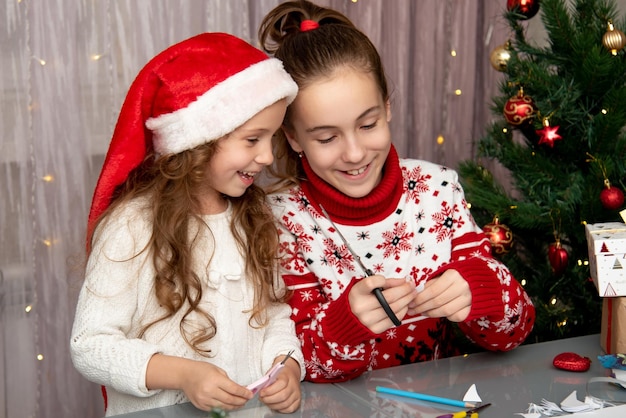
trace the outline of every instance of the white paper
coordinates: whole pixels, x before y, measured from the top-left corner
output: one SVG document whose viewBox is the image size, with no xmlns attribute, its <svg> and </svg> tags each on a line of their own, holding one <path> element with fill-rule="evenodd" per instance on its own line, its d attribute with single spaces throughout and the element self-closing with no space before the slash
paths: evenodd
<svg viewBox="0 0 626 418">
<path fill-rule="evenodd" d="M 593 401 L 590 397 L 586 397 L 584 402 L 579 401 L 577 398 L 577 392 L 573 391 L 570 395 L 563 400 L 560 405 L 563 410 L 569 412 L 581 412 L 590 411 L 598 409 L 603 406 Z"/>
<path fill-rule="evenodd" d="M 577 413 L 572 414 L 566 416 L 569 418 L 586 418 L 591 417 L 614 418 L 622 418 L 626 417 L 626 405 L 622 405 L 618 406 L 599 409 L 593 411 Z"/>
<path fill-rule="evenodd" d="M 483 402 L 481 398 L 478 394 L 477 389 L 475 384 L 472 384 L 466 393 L 463 398 L 463 401 L 468 402 L 476 403 Z"/>
</svg>

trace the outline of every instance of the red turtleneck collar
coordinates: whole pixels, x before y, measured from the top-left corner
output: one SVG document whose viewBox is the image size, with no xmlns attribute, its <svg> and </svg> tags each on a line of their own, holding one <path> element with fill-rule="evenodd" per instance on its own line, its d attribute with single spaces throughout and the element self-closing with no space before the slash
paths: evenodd
<svg viewBox="0 0 626 418">
<path fill-rule="evenodd" d="M 313 206 L 321 213 L 319 205 L 321 204 L 334 221 L 347 225 L 359 225 L 365 222 L 373 223 L 383 219 L 396 209 L 399 200 L 403 192 L 403 184 L 398 155 L 392 144 L 383 169 L 383 175 L 380 183 L 366 196 L 359 198 L 353 198 L 344 194 L 323 180 L 313 172 L 305 156 L 302 157 L 302 165 L 308 179 L 301 182 L 301 188 Z"/>
</svg>

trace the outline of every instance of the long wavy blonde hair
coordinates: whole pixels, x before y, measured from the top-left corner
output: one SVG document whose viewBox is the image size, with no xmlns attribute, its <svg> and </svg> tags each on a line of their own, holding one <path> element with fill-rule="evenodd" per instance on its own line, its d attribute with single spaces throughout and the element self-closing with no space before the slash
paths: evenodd
<svg viewBox="0 0 626 418">
<path fill-rule="evenodd" d="M 199 307 L 203 296 L 202 281 L 193 270 L 193 237 L 189 232 L 194 225 L 205 225 L 200 216 L 200 192 L 207 168 L 219 149 L 219 140 L 173 155 L 158 157 L 153 152 L 149 152 L 142 164 L 132 171 L 125 182 L 116 189 L 109 207 L 98 219 L 98 224 L 119 207 L 138 197 L 147 197 L 151 203 L 152 225 L 151 237 L 146 246 L 140 253 L 148 251 L 155 270 L 155 296 L 165 311 L 163 316 L 146 325 L 142 331 L 141 336 L 153 325 L 174 315 L 184 308 L 184 313 L 179 326 L 181 334 L 187 343 L 198 353 L 204 356 L 210 356 L 211 350 L 202 348 L 203 344 L 215 336 L 218 325 L 210 314 Z M 265 202 L 265 194 L 259 186 L 251 185 L 241 197 L 224 197 L 231 201 L 233 208 L 233 216 L 230 229 L 245 260 L 246 279 L 253 283 L 255 291 L 254 303 L 249 322 L 250 326 L 267 326 L 266 308 L 272 303 L 286 300 L 286 295 L 277 292 L 274 286 L 277 269 L 278 234 L 271 212 Z M 206 320 L 206 327 L 193 327 L 193 332 L 186 325 L 186 320 L 193 311 Z M 205 254 L 208 259 L 213 254 Z"/>
</svg>

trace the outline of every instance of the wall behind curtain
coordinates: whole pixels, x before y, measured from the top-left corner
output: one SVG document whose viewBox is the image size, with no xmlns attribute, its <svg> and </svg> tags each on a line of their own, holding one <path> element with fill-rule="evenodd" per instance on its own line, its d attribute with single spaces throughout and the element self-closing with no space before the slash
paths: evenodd
<svg viewBox="0 0 626 418">
<path fill-rule="evenodd" d="M 77 295 L 82 279 L 85 225 L 91 196 L 126 91 L 139 69 L 154 55 L 171 44 L 203 31 L 227 31 L 256 44 L 256 31 L 263 15 L 280 1 L 276 0 L 181 1 L 169 0 L 0 0 L 0 42 L 3 54 L 0 64 L 0 347 L 0 418 L 29 417 L 100 417 L 104 411 L 98 385 L 86 382 L 73 368 L 69 355 L 69 338 Z M 489 117 L 488 106 L 499 76 L 489 65 L 489 52 L 506 40 L 502 15 L 505 0 L 357 0 L 318 1 L 320 5 L 329 5 L 347 14 L 381 50 L 393 91 L 392 135 L 401 156 L 429 159 L 452 167 L 473 154 L 473 145 Z"/>
</svg>

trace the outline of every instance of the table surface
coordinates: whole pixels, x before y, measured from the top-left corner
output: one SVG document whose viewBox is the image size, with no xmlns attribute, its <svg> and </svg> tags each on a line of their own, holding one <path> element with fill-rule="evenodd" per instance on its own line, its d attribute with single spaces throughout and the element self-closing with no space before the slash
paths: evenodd
<svg viewBox="0 0 626 418">
<path fill-rule="evenodd" d="M 443 414 L 457 412 L 462 409 L 435 403 L 376 393 L 376 386 L 383 386 L 460 400 L 473 383 L 483 402 L 493 404 L 480 412 L 480 418 L 520 417 L 517 413 L 526 412 L 530 403 L 539 404 L 543 398 L 558 404 L 573 391 L 577 391 L 578 400 L 583 401 L 587 393 L 587 382 L 592 377 L 609 376 L 610 370 L 603 368 L 597 358 L 602 353 L 599 334 L 521 346 L 509 352 L 503 353 L 484 352 L 372 371 L 350 381 L 336 384 L 315 384 L 307 382 L 302 383 L 302 403 L 299 410 L 292 414 L 275 414 L 255 399 L 247 404 L 244 409 L 228 413 L 230 417 L 309 417 L 313 418 L 332 417 L 408 417 L 433 418 Z M 209 413 L 198 410 L 188 403 L 122 415 L 118 417 L 134 418 L 207 417 Z M 563 352 L 573 352 L 592 360 L 590 371 L 579 373 L 560 370 L 553 367 L 552 362 L 556 355 Z M 626 390 L 605 383 L 589 386 L 595 394 L 616 396 L 626 401 Z"/>
<path fill-rule="evenodd" d="M 459 408 L 376 393 L 375 386 L 383 386 L 460 400 L 473 383 L 483 403 L 493 404 L 480 412 L 480 418 L 517 417 L 516 413 L 527 412 L 530 403 L 539 404 L 543 398 L 558 404 L 575 390 L 580 401 L 584 401 L 587 391 L 587 382 L 591 377 L 610 376 L 610 370 L 603 367 L 596 356 L 604 354 L 600 346 L 600 335 L 594 335 L 521 346 L 509 352 L 503 353 L 485 352 L 373 371 L 353 380 L 337 385 L 392 417 L 435 417 L 442 414 L 459 411 Z M 554 357 L 562 352 L 573 352 L 592 360 L 590 371 L 585 372 L 573 372 L 556 369 L 552 364 Z M 595 395 L 604 397 L 610 395 L 615 399 L 615 392 L 626 392 L 604 383 L 596 383 L 589 387 Z M 621 399 L 626 399 L 625 394 L 616 393 Z"/>
</svg>

